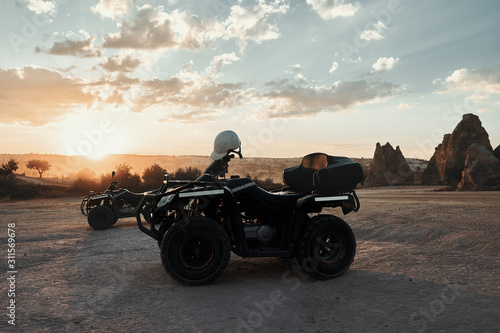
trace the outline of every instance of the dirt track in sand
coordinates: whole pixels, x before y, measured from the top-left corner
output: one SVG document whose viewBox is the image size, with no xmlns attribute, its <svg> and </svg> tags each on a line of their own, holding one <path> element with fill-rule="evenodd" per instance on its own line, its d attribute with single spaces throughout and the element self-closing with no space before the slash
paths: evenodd
<svg viewBox="0 0 500 333">
<path fill-rule="evenodd" d="M 262 259 L 244 259 L 233 256 L 226 271 L 212 284 L 202 287 L 185 287 L 173 281 L 163 269 L 156 242 L 140 232 L 133 219 L 120 220 L 112 229 L 101 231 L 92 230 L 78 210 L 80 200 L 76 198 L 16 202 L 6 201 L 0 202 L 1 271 L 7 276 L 7 223 L 15 223 L 16 263 L 15 299 L 16 303 L 16 327 L 9 325 L 6 312 L 9 284 L 5 278 L 0 285 L 2 316 L 0 331 L 13 330 L 31 332 L 90 331 L 101 332 L 146 331 L 197 332 L 270 332 L 282 331 L 325 332 L 498 332 L 500 319 L 500 221 L 500 192 L 434 192 L 425 187 L 362 190 L 358 192 L 361 202 L 361 211 L 342 217 L 351 225 L 358 240 L 357 255 L 351 269 L 341 277 L 327 281 L 316 281 L 302 274 L 291 261 L 268 258 Z"/>
</svg>

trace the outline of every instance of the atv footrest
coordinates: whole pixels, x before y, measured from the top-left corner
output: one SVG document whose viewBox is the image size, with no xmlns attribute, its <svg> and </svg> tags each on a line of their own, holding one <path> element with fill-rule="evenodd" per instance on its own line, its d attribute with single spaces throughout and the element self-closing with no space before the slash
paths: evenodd
<svg viewBox="0 0 500 333">
<path fill-rule="evenodd" d="M 247 250 L 245 254 L 245 257 L 290 257 L 291 255 L 291 251 L 278 248 L 273 248 L 262 247 L 258 248 L 252 248 Z"/>
</svg>

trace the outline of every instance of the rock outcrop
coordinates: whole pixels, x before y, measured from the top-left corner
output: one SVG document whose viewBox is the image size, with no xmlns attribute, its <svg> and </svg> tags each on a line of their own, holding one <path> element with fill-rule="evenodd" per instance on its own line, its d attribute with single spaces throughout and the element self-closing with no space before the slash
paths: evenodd
<svg viewBox="0 0 500 333">
<path fill-rule="evenodd" d="M 498 146 L 494 149 L 493 153 L 500 161 L 500 145 Z"/>
<path fill-rule="evenodd" d="M 364 187 L 386 186 L 395 185 L 414 184 L 414 174 L 403 155 L 399 147 L 393 148 L 389 142 L 382 146 L 377 142 L 373 159 L 372 159 L 368 173 L 364 183 Z"/>
<path fill-rule="evenodd" d="M 427 167 L 423 172 L 422 181 L 423 184 L 441 184 L 444 180 L 445 168 L 447 157 L 447 153 L 448 145 L 451 134 L 445 134 L 442 143 L 437 146 L 434 154 L 431 158 Z"/>
<path fill-rule="evenodd" d="M 485 146 L 492 153 L 492 148 L 490 143 L 488 134 L 482 126 L 481 122 L 477 116 L 472 114 L 464 114 L 462 119 L 451 134 L 446 134 L 443 139 L 443 142 L 436 148 L 435 152 L 423 174 L 423 184 L 443 184 L 455 186 L 459 184 L 462 178 L 462 172 L 464 168 L 466 157 L 466 153 L 469 146 L 474 143 Z"/>
<path fill-rule="evenodd" d="M 462 173 L 462 179 L 458 186 L 458 189 L 465 190 L 500 190 L 500 161 L 487 147 L 474 143 L 468 147 L 466 154 L 467 155 L 465 163 L 465 167 Z"/>
</svg>

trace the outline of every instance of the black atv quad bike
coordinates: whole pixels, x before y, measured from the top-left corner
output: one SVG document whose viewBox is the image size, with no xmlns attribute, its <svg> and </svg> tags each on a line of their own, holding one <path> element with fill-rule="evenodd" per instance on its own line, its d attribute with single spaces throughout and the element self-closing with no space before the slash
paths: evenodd
<svg viewBox="0 0 500 333">
<path fill-rule="evenodd" d="M 158 193 L 144 195 L 137 208 L 137 223 L 141 231 L 158 241 L 163 265 L 172 278 L 186 285 L 203 285 L 216 279 L 228 265 L 231 251 L 242 257 L 273 257 L 296 258 L 304 271 L 316 278 L 323 279 L 334 278 L 347 270 L 353 261 L 356 249 L 355 237 L 348 224 L 335 215 L 319 214 L 326 207 L 341 207 L 344 214 L 358 210 L 360 205 L 354 189 L 363 177 L 361 165 L 347 158 L 330 156 L 322 153 L 316 153 L 304 156 L 301 165 L 284 170 L 284 181 L 289 187 L 276 192 L 269 192 L 259 187 L 250 179 L 233 176 L 229 179 L 219 179 L 226 174 L 229 160 L 236 154 L 242 157 L 239 151 L 230 150 L 225 158 L 213 162 L 197 180 L 189 182 L 169 181 L 167 175 Z"/>
<path fill-rule="evenodd" d="M 89 225 L 94 229 L 99 230 L 107 229 L 117 222 L 119 218 L 132 217 L 136 216 L 136 208 L 141 199 L 142 199 L 143 193 L 134 193 L 127 190 L 118 188 L 117 185 L 122 182 L 114 180 L 115 172 L 114 170 L 112 173 L 112 180 L 106 191 L 96 193 L 92 190 L 87 197 L 82 200 L 80 207 L 82 214 L 87 216 Z"/>
</svg>

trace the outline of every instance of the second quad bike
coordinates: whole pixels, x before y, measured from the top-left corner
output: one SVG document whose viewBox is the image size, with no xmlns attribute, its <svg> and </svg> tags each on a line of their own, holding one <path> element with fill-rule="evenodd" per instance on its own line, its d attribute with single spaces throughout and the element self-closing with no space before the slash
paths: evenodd
<svg viewBox="0 0 500 333">
<path fill-rule="evenodd" d="M 119 218 L 132 217 L 136 217 L 136 207 L 144 194 L 134 193 L 116 186 L 122 182 L 114 180 L 115 172 L 114 170 L 112 173 L 112 180 L 110 184 L 104 192 L 97 192 L 91 191 L 88 196 L 83 199 L 80 206 L 80 209 L 83 214 L 87 216 L 88 223 L 93 229 L 100 230 L 107 229 L 117 222 Z"/>
<path fill-rule="evenodd" d="M 324 279 L 334 278 L 347 270 L 353 261 L 356 249 L 355 237 L 349 225 L 340 218 L 329 214 L 320 214 L 325 207 L 340 207 L 344 214 L 359 210 L 360 204 L 354 189 L 363 177 L 361 165 L 347 158 L 331 156 L 321 153 L 309 154 L 303 158 L 301 165 L 284 170 L 284 181 L 289 187 L 273 192 L 265 191 L 249 178 L 230 177 L 222 179 L 228 171 L 228 162 L 237 155 L 242 158 L 240 146 L 239 149 L 229 149 L 211 164 L 199 178 L 193 181 L 169 181 L 167 174 L 158 193 L 144 194 L 137 207 L 136 218 L 140 230 L 157 241 L 160 247 L 162 264 L 172 278 L 186 285 L 203 285 L 215 280 L 224 270 L 228 264 L 231 252 L 242 257 L 271 257 L 296 258 L 302 269 L 315 278 Z"/>
</svg>

